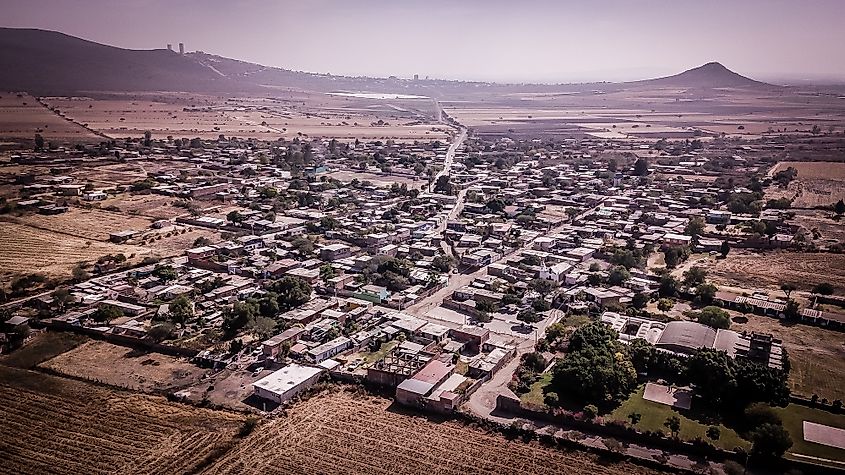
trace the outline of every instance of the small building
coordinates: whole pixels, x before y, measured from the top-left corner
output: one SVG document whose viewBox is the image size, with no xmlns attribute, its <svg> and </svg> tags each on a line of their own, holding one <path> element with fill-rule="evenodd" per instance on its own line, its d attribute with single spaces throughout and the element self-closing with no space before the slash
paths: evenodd
<svg viewBox="0 0 845 475">
<path fill-rule="evenodd" d="M 253 389 L 255 394 L 260 397 L 279 404 L 285 403 L 298 394 L 314 385 L 319 379 L 323 369 L 295 364 L 291 364 L 253 383 Z"/>
<path fill-rule="evenodd" d="M 308 357 L 315 363 L 319 363 L 340 353 L 352 347 L 352 340 L 344 336 L 341 336 L 307 351 Z"/>
<path fill-rule="evenodd" d="M 286 342 L 292 346 L 298 339 L 301 334 L 305 332 L 304 328 L 292 327 L 279 334 L 274 336 L 262 342 L 262 352 L 265 357 L 276 357 L 281 351 L 283 346 Z"/>
</svg>

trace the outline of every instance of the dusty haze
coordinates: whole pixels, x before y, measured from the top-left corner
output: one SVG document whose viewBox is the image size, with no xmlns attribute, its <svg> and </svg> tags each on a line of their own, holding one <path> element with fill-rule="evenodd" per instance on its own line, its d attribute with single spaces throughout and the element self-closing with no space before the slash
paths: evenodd
<svg viewBox="0 0 845 475">
<path fill-rule="evenodd" d="M 53 29 L 99 42 L 127 48 L 148 49 L 184 42 L 189 51 L 200 50 L 268 65 L 308 71 L 353 75 L 424 77 L 476 80 L 557 82 L 561 81 L 630 80 L 669 74 L 711 61 L 720 61 L 731 68 L 763 80 L 778 81 L 814 80 L 845 81 L 845 57 L 840 50 L 845 41 L 845 2 L 835 0 L 785 1 L 771 0 L 717 1 L 533 1 L 401 2 L 372 0 L 356 1 L 263 2 L 248 0 L 150 0 L 128 1 L 98 0 L 31 0 L 27 2 L 2 0 L 0 26 Z"/>
</svg>

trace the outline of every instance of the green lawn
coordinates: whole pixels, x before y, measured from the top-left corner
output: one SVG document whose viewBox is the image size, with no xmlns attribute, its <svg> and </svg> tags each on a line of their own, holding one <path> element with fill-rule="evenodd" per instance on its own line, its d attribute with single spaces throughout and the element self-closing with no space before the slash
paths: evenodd
<svg viewBox="0 0 845 475">
<path fill-rule="evenodd" d="M 569 327 L 578 328 L 587 324 L 591 322 L 590 317 L 585 315 L 568 315 L 563 321 L 564 326 Z"/>
<path fill-rule="evenodd" d="M 539 408 L 545 406 L 543 389 L 551 382 L 552 376 L 552 371 L 547 372 L 542 374 L 539 380 L 531 385 L 531 388 L 529 392 L 524 394 L 520 397 L 522 403 L 530 407 L 535 407 Z"/>
<path fill-rule="evenodd" d="M 808 421 L 835 427 L 845 429 L 845 414 L 835 414 L 823 410 L 792 404 L 784 408 L 774 408 L 783 421 L 784 428 L 788 430 L 793 441 L 793 445 L 786 456 L 802 460 L 808 460 L 803 457 L 794 457 L 795 453 L 832 460 L 845 462 L 845 450 L 805 441 L 803 437 L 803 421 Z M 845 468 L 842 464 L 833 466 Z"/>
<path fill-rule="evenodd" d="M 709 440 L 706 436 L 706 432 L 710 424 L 704 424 L 683 415 L 689 411 L 678 411 L 667 405 L 657 403 L 643 399 L 644 385 L 641 385 L 635 393 L 621 405 L 608 415 L 602 416 L 606 419 L 630 422 L 627 416 L 634 412 L 642 415 L 640 422 L 635 427 L 641 431 L 648 430 L 652 431 L 661 430 L 669 435 L 669 430 L 663 425 L 667 418 L 674 415 L 679 417 L 681 424 L 679 436 L 685 440 L 692 440 L 699 437 L 705 440 Z M 742 438 L 733 430 L 718 424 L 722 436 L 712 444 L 731 451 L 736 447 L 750 448 L 750 443 Z"/>
</svg>

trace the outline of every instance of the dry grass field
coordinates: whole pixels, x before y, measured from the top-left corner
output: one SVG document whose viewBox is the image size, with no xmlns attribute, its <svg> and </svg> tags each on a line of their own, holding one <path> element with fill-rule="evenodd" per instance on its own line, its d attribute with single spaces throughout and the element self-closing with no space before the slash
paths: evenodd
<svg viewBox="0 0 845 475">
<path fill-rule="evenodd" d="M 40 366 L 65 375 L 103 383 L 114 386 L 145 392 L 175 391 L 200 381 L 207 371 L 190 363 L 185 359 L 154 353 L 146 353 L 101 341 L 90 341 L 41 364 Z"/>
<path fill-rule="evenodd" d="M 110 198 L 99 203 L 99 207 L 104 208 L 113 206 L 126 214 L 144 216 L 154 219 L 170 219 L 184 215 L 189 214 L 188 210 L 172 205 L 176 201 L 174 198 L 160 195 L 150 194 L 131 194 L 125 193 L 116 197 Z"/>
<path fill-rule="evenodd" d="M 708 272 L 715 282 L 736 285 L 748 289 L 769 288 L 778 290 L 781 284 L 792 283 L 802 290 L 808 290 L 818 283 L 828 282 L 838 288 L 845 288 L 845 254 L 788 252 L 779 252 L 754 253 L 732 250 L 726 259 L 721 259 L 708 266 Z"/>
<path fill-rule="evenodd" d="M 16 218 L 16 222 L 30 227 L 90 240 L 108 241 L 109 233 L 129 230 L 144 231 L 150 228 L 152 220 L 147 218 L 98 209 L 90 209 L 72 208 L 66 212 L 58 215 L 48 215 L 32 214 Z"/>
<path fill-rule="evenodd" d="M 489 434 L 453 421 L 437 423 L 424 418 L 394 412 L 388 408 L 390 400 L 366 396 L 358 396 L 342 391 L 324 393 L 297 404 L 287 411 L 287 415 L 264 424 L 245 440 L 203 472 L 210 474 L 328 474 L 334 473 L 402 474 L 561 474 L 618 474 L 635 475 L 654 471 L 626 463 L 614 464 L 600 464 L 588 453 L 557 450 L 519 441 L 508 441 L 499 435 Z"/>
<path fill-rule="evenodd" d="M 0 283 L 11 281 L 12 276 L 34 273 L 41 273 L 54 278 L 68 278 L 74 266 L 81 262 L 91 262 L 107 254 L 123 253 L 128 256 L 135 252 L 137 260 L 152 254 L 150 250 L 141 247 L 128 245 L 118 245 L 61 234 L 15 223 L 0 221 Z"/>
<path fill-rule="evenodd" d="M 0 474 L 35 474 L 192 473 L 202 468 L 208 461 L 232 445 L 243 420 L 241 415 L 208 410 L 167 402 L 164 398 L 114 391 L 71 380 L 0 366 L 0 419 L 4 423 L 0 438 Z"/>
<path fill-rule="evenodd" d="M 754 331 L 772 334 L 781 339 L 788 352 L 791 368 L 789 383 L 791 389 L 794 393 L 805 396 L 816 394 L 831 401 L 836 399 L 845 400 L 845 334 L 812 326 L 802 325 L 783 325 L 776 319 L 751 314 L 741 316 L 748 320 L 744 323 L 735 320 L 730 329 L 737 331 Z"/>
<path fill-rule="evenodd" d="M 845 163 L 835 162 L 797 162 L 785 161 L 779 163 L 769 171 L 771 175 L 792 166 L 798 171 L 798 177 L 790 183 L 785 190 L 774 186 L 767 190 L 766 199 L 786 197 L 794 200 L 791 206 L 802 208 L 830 205 L 841 199 L 845 199 Z"/>
<path fill-rule="evenodd" d="M 36 101 L 36 99 L 26 94 L 21 94 L 18 98 L 18 93 L 0 92 L 0 139 L 20 139 L 33 140 L 36 133 L 40 133 L 47 141 L 99 141 L 101 138 L 82 127 L 60 117 Z"/>
<path fill-rule="evenodd" d="M 399 140 L 427 140 L 444 139 L 446 135 L 445 127 L 436 124 L 420 123 L 416 113 L 401 105 L 390 104 L 385 101 L 366 101 L 347 98 L 336 98 L 321 94 L 311 94 L 306 97 L 307 104 L 258 98 L 224 98 L 208 96 L 196 96 L 160 98 L 139 96 L 131 98 L 93 99 L 85 97 L 48 97 L 44 101 L 74 120 L 113 138 L 140 137 L 146 131 L 151 131 L 154 137 L 194 138 L 216 139 L 219 135 L 274 140 L 282 137 L 289 139 L 299 136 L 370 140 L 391 138 Z M 376 125 L 380 119 L 388 125 Z M 422 101 L 430 108 L 431 101 Z M 408 101 L 396 101 L 403 104 Z"/>
</svg>

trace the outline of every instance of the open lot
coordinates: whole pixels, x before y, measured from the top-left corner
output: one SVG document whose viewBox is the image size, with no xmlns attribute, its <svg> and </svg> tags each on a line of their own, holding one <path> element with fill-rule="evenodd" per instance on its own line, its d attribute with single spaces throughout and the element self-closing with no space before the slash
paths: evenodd
<svg viewBox="0 0 845 475">
<path fill-rule="evenodd" d="M 392 411 L 389 400 L 337 391 L 321 394 L 296 404 L 282 417 L 261 426 L 244 441 L 207 469 L 204 473 L 273 474 L 314 473 L 357 473 L 460 474 L 471 473 L 488 474 L 511 473 L 550 474 L 641 474 L 653 471 L 626 463 L 614 464 L 599 464 L 587 453 L 556 450 L 518 441 L 510 442 L 500 436 L 483 432 L 452 421 L 437 423 L 421 417 L 415 417 Z"/>
<path fill-rule="evenodd" d="M 185 359 L 154 353 L 148 353 L 100 341 L 91 341 L 44 362 L 40 366 L 65 375 L 103 383 L 113 386 L 145 392 L 173 391 L 199 382 L 208 371 L 191 364 Z"/>
<path fill-rule="evenodd" d="M 720 259 L 708 265 L 708 273 L 717 283 L 734 284 L 749 289 L 766 288 L 779 289 L 780 285 L 786 283 L 795 284 L 800 290 L 808 290 L 818 283 L 828 282 L 838 288 L 845 288 L 845 254 L 792 252 L 782 251 L 754 253 L 732 250 L 726 259 Z"/>
<path fill-rule="evenodd" d="M 87 337 L 71 333 L 59 332 L 41 332 L 31 337 L 24 346 L 7 355 L 0 356 L 0 365 L 4 365 L 22 369 L 30 369 L 43 362 L 72 349 L 88 341 Z"/>
<path fill-rule="evenodd" d="M 133 394 L 100 388 L 86 383 L 0 366 L 0 416 L 4 429 L 0 438 L 0 457 L 3 461 L 0 472 L 22 474 L 191 473 L 198 470 L 210 459 L 230 446 L 243 421 L 243 416 L 167 402 L 164 398 Z"/>
<path fill-rule="evenodd" d="M 774 186 L 766 192 L 766 198 L 778 198 L 785 197 L 793 199 L 792 207 L 804 208 L 835 204 L 838 200 L 845 199 L 845 162 L 805 162 L 786 161 L 778 163 L 770 172 L 771 175 L 789 167 L 795 168 L 798 172 L 797 179 L 792 181 L 785 190 Z"/>
<path fill-rule="evenodd" d="M 845 400 L 845 333 L 806 325 L 783 325 L 776 319 L 751 314 L 743 315 L 747 322 L 735 319 L 731 327 L 735 331 L 750 331 L 768 333 L 782 339 L 788 354 L 791 365 L 789 385 L 793 393 L 807 397 L 817 394 L 821 398 L 826 398 L 831 401 L 836 399 Z"/>
</svg>

